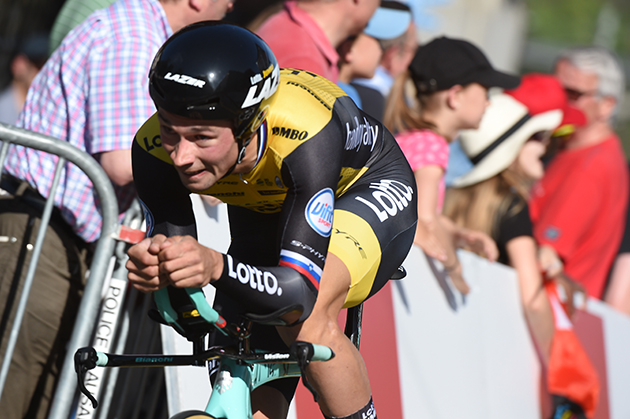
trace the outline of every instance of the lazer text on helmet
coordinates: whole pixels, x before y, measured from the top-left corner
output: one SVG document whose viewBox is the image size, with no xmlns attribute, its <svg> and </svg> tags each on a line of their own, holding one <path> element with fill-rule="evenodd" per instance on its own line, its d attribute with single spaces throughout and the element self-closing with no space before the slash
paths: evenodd
<svg viewBox="0 0 630 419">
<path fill-rule="evenodd" d="M 250 78 L 252 84 L 244 101 L 241 107 L 243 109 L 255 105 L 272 96 L 278 88 L 279 82 L 279 68 L 273 65 L 262 73 L 262 78 L 258 75 Z M 260 92 L 256 93 L 260 88 Z"/>
<path fill-rule="evenodd" d="M 164 77 L 164 79 L 173 81 L 177 82 L 181 84 L 195 86 L 193 87 L 203 88 L 206 82 L 202 80 L 194 78 L 190 76 L 178 74 L 173 74 L 169 71 Z"/>
</svg>

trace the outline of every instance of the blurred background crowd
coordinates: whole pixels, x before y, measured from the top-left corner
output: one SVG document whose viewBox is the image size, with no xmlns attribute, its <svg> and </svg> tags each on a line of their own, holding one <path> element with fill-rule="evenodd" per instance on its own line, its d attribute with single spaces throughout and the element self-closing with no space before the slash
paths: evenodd
<svg viewBox="0 0 630 419">
<path fill-rule="evenodd" d="M 523 73 L 533 71 L 550 71 L 559 51 L 568 46 L 594 44 L 605 46 L 619 55 L 627 72 L 630 67 L 630 3 L 623 0 L 560 0 L 551 2 L 538 0 L 410 0 L 420 40 L 427 40 L 440 34 L 471 40 L 483 49 L 498 68 Z M 1 0 L 0 8 L 0 86 L 6 86 L 11 78 L 10 64 L 24 38 L 33 34 L 45 34 L 52 29 L 56 17 L 66 0 L 25 0 L 17 2 Z M 227 16 L 228 20 L 245 24 L 252 23 L 267 6 L 280 0 L 241 0 L 235 4 L 234 11 Z M 630 150 L 630 124 L 630 105 L 626 100 L 620 109 L 617 128 L 621 135 L 625 150 Z"/>
<path fill-rule="evenodd" d="M 630 104 L 625 81 L 630 80 L 630 3 L 624 0 L 438 0 L 383 1 L 377 12 L 366 7 L 362 23 L 356 11 L 344 18 L 340 9 L 329 15 L 329 24 L 339 18 L 339 26 L 315 37 L 313 50 L 322 52 L 320 59 L 303 55 L 311 46 L 299 42 L 334 7 L 335 1 L 304 0 L 285 4 L 278 0 L 221 0 L 224 9 L 204 18 L 219 19 L 226 10 L 225 20 L 251 28 L 272 46 L 281 66 L 304 68 L 336 81 L 367 113 L 382 120 L 396 136 L 417 177 L 419 200 L 419 226 L 415 241 L 428 255 L 440 260 L 461 294 L 470 292 L 454 249 L 460 247 L 517 269 L 524 312 L 544 365 L 554 365 L 554 295 L 544 293 L 547 281 L 557 281 L 568 294 L 567 313 L 572 315 L 572 296 L 575 290 L 603 300 L 630 315 L 630 234 L 624 234 L 629 188 L 627 162 L 630 151 Z M 27 98 L 28 87 L 51 54 L 63 73 L 79 37 L 70 35 L 61 52 L 54 53 L 70 29 L 96 9 L 110 6 L 112 0 L 77 1 L 73 0 L 1 0 L 0 5 L 0 122 L 15 124 Z M 56 76 L 53 64 L 45 66 L 48 79 L 39 78 L 19 123 L 21 127 L 39 131 L 57 123 L 47 115 L 48 88 Z M 117 186 L 128 187 L 131 177 L 127 167 L 109 166 L 106 154 L 122 150 L 102 148 L 99 160 Z M 195 19 L 175 23 L 174 0 L 160 0 L 170 27 L 157 35 L 155 42 Z M 66 217 L 58 222 L 69 224 L 84 245 L 95 240 L 99 232 L 80 230 Z M 37 182 L 6 166 L 12 182 L 29 181 L 34 190 Z M 575 400 L 582 414 L 593 410 L 593 400 Z M 289 21 L 298 21 L 302 29 L 288 29 Z M 138 122 L 130 121 L 129 142 Z M 365 31 L 361 32 L 347 22 L 349 18 Z M 126 202 L 123 211 L 134 191 L 126 190 Z M 143 112 L 152 106 L 145 96 Z M 118 163 L 130 157 L 116 153 Z M 197 0 L 188 1 L 195 12 Z M 474 72 L 484 68 L 483 77 Z M 89 27 L 82 30 L 89 39 Z"/>
</svg>

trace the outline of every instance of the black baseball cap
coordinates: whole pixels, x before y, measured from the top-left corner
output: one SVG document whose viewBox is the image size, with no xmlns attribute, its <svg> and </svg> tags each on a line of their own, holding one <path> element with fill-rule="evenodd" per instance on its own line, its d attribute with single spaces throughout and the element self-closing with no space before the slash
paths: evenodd
<svg viewBox="0 0 630 419">
<path fill-rule="evenodd" d="M 412 78 L 419 92 L 430 93 L 447 89 L 455 85 L 465 85 L 475 82 L 487 87 L 498 87 L 506 89 L 516 88 L 520 82 L 520 77 L 501 72 L 494 69 L 485 55 L 480 49 L 468 41 L 444 37 L 440 37 L 418 47 L 409 68 Z"/>
</svg>

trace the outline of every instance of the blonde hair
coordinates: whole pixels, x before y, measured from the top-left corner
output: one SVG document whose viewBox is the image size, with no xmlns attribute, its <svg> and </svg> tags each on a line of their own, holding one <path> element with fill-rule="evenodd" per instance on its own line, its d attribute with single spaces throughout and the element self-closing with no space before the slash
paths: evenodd
<svg viewBox="0 0 630 419">
<path fill-rule="evenodd" d="M 383 119 L 384 125 L 394 134 L 408 130 L 425 128 L 427 129 L 436 130 L 435 125 L 424 120 L 422 116 L 423 110 L 436 106 L 436 93 L 426 94 L 420 94 L 417 90 L 412 80 L 408 69 L 395 78 L 392 88 L 387 99 Z"/>
<path fill-rule="evenodd" d="M 470 229 L 481 231 L 495 238 L 499 235 L 499 222 L 507 213 L 514 214 L 522 210 L 528 199 L 531 182 L 511 167 L 496 175 L 481 182 L 461 188 L 449 188 L 446 193 L 443 209 L 444 215 L 451 219 L 456 225 Z M 516 205 L 512 205 L 516 196 L 517 201 Z"/>
</svg>

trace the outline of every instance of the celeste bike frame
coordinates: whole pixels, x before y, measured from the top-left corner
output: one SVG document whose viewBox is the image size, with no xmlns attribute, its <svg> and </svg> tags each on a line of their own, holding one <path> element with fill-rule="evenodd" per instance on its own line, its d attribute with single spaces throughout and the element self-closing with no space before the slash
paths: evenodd
<svg viewBox="0 0 630 419">
<path fill-rule="evenodd" d="M 295 342 L 288 352 L 270 352 L 253 350 L 249 344 L 249 336 L 253 321 L 245 318 L 238 324 L 228 324 L 208 303 L 201 289 L 185 289 L 195 308 L 184 313 L 184 317 L 191 319 L 198 331 L 185 336 L 193 343 L 193 355 L 121 355 L 99 352 L 90 347 L 79 349 L 75 355 L 75 367 L 81 392 L 92 401 L 95 409 L 99 403 L 83 384 L 87 371 L 96 367 L 136 367 L 193 366 L 202 366 L 209 361 L 218 360 L 219 368 L 210 398 L 205 410 L 205 416 L 218 419 L 252 419 L 250 394 L 256 388 L 268 382 L 276 379 L 301 376 L 304 384 L 313 394 L 317 402 L 317 394 L 304 375 L 305 368 L 311 361 L 326 361 L 334 358 L 334 353 L 329 347 L 303 342 Z M 185 327 L 181 323 L 182 316 L 173 308 L 166 288 L 154 293 L 155 302 L 162 319 L 181 333 L 185 335 Z M 233 338 L 235 345 L 227 347 L 220 346 L 204 349 L 205 336 L 208 332 L 208 328 L 199 328 L 199 325 L 208 325 L 218 332 Z M 202 412 L 190 411 L 191 416 L 202 414 Z"/>
</svg>

